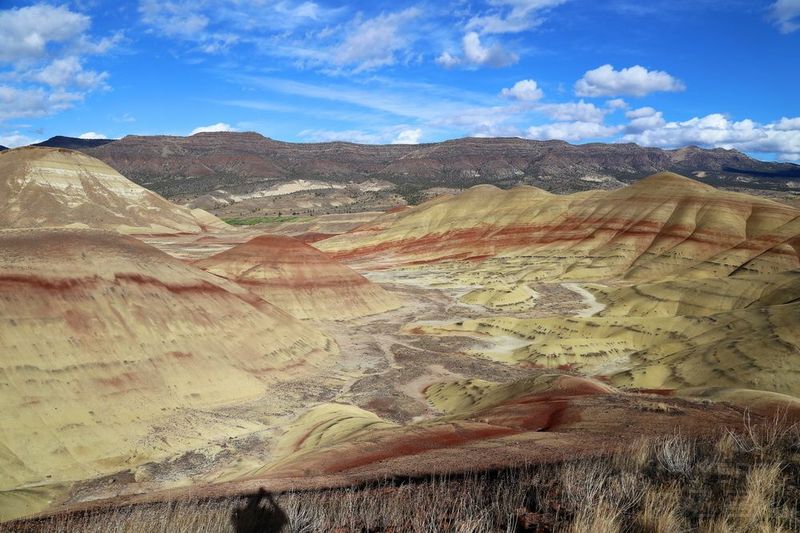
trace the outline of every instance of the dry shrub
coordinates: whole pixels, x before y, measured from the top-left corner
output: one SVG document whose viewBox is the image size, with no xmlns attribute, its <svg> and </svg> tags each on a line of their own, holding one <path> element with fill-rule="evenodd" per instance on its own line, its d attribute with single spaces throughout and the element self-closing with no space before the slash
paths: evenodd
<svg viewBox="0 0 800 533">
<path fill-rule="evenodd" d="M 754 421 L 749 411 L 744 413 L 744 433 L 740 435 L 731 433 L 736 442 L 738 448 L 748 453 L 757 453 L 764 457 L 770 452 L 779 448 L 781 443 L 787 440 L 791 440 L 798 435 L 798 424 L 787 424 L 787 413 L 784 408 L 776 412 L 772 418 L 764 421 Z"/>
<path fill-rule="evenodd" d="M 676 435 L 668 438 L 658 445 L 656 452 L 656 457 L 659 463 L 664 469 L 673 474 L 688 475 L 691 471 L 694 464 L 695 456 L 695 442 L 679 435 Z"/>
</svg>

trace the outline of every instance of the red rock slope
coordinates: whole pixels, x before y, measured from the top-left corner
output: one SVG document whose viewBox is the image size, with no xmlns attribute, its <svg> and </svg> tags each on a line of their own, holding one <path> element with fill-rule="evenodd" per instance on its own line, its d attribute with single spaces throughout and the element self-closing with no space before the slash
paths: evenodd
<svg viewBox="0 0 800 533">
<path fill-rule="evenodd" d="M 671 173 L 657 174 L 626 188 L 610 191 L 592 191 L 560 196 L 526 186 L 506 191 L 490 186 L 477 186 L 458 196 L 440 197 L 401 214 L 388 216 L 345 234 L 315 243 L 316 247 L 343 261 L 371 268 L 379 268 L 454 260 L 485 261 L 486 271 L 513 273 L 520 279 L 600 279 L 622 276 L 633 279 L 661 279 L 668 275 L 716 276 L 752 272 L 777 272 L 800 267 L 800 209 L 761 198 L 719 190 Z"/>
<path fill-rule="evenodd" d="M 399 301 L 391 294 L 348 267 L 341 264 L 307 244 L 290 237 L 271 235 L 264 235 L 193 264 L 209 272 L 233 280 L 249 289 L 264 299 L 299 318 L 326 319 L 346 319 L 383 312 L 399 307 Z"/>
</svg>

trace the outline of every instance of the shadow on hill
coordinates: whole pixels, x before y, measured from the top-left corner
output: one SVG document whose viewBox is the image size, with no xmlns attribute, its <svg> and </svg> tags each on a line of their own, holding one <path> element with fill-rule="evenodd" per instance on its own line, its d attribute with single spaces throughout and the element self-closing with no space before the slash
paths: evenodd
<svg viewBox="0 0 800 533">
<path fill-rule="evenodd" d="M 271 494 L 261 488 L 258 493 L 248 496 L 246 505 L 236 508 L 231 515 L 231 519 L 235 533 L 263 533 L 280 532 L 289 522 L 288 517 L 275 501 Z"/>
</svg>

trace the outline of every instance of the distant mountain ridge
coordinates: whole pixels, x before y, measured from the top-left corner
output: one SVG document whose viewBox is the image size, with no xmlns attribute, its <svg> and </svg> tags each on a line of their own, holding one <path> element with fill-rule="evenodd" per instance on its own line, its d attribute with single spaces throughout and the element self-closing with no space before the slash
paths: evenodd
<svg viewBox="0 0 800 533">
<path fill-rule="evenodd" d="M 63 148 L 75 150 L 79 150 L 101 146 L 114 141 L 116 139 L 87 139 L 63 136 L 54 136 L 42 142 L 34 144 L 34 146 L 50 147 L 55 148 Z"/>
<path fill-rule="evenodd" d="M 313 143 L 292 143 L 277 141 L 252 132 L 216 132 L 196 134 L 188 137 L 164 136 L 127 136 L 122 139 L 78 149 L 102 160 L 137 183 L 170 198 L 188 199 L 220 189 L 230 192 L 247 193 L 284 180 L 311 179 L 338 181 L 386 180 L 395 184 L 406 197 L 429 187 L 447 187 L 464 188 L 487 182 L 505 189 L 520 184 L 533 185 L 552 192 L 563 193 L 600 188 L 614 188 L 661 171 L 677 172 L 716 186 L 741 186 L 752 188 L 789 189 L 791 180 L 800 179 L 800 165 L 759 161 L 735 150 L 698 148 L 693 146 L 672 150 L 642 147 L 634 144 L 594 144 L 572 145 L 563 141 L 539 141 L 516 138 L 466 138 L 419 145 L 363 145 L 341 142 Z"/>
</svg>

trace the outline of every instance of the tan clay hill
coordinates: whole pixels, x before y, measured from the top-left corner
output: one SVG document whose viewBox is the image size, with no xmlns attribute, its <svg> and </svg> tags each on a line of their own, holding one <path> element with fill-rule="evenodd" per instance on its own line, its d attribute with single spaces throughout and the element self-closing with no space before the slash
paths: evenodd
<svg viewBox="0 0 800 533">
<path fill-rule="evenodd" d="M 230 279 L 249 289 L 267 301 L 301 319 L 342 320 L 379 313 L 397 308 L 400 304 L 396 297 L 348 267 L 338 263 L 322 252 L 298 240 L 288 237 L 273 235 L 263 235 L 225 251 L 194 263 L 210 273 Z"/>
<path fill-rule="evenodd" d="M 208 213 L 179 206 L 132 182 L 101 161 L 76 151 L 53 148 L 27 147 L 0 152 L 0 228 L 51 227 L 76 227 L 113 230 L 124 233 L 197 233 L 208 227 L 221 229 L 225 223 Z"/>
<path fill-rule="evenodd" d="M 291 394 L 276 397 L 274 390 L 281 382 L 307 375 L 338 350 L 331 340 L 237 285 L 197 269 L 128 236 L 91 230 L 0 230 L 0 406 L 0 519 L 33 513 L 61 494 L 74 481 L 100 476 L 186 453 L 215 455 L 232 438 L 270 429 L 269 417 L 255 414 L 258 408 L 245 408 L 249 401 L 263 409 L 278 402 L 284 409 Z"/>
<path fill-rule="evenodd" d="M 664 173 L 651 176 L 625 188 L 609 191 L 591 191 L 560 196 L 526 186 L 506 191 L 490 186 L 477 186 L 458 196 L 437 198 L 403 213 L 388 216 L 344 234 L 314 244 L 334 257 L 367 268 L 391 268 L 397 266 L 451 261 L 474 262 L 470 275 L 475 279 L 496 278 L 500 272 L 517 280 L 597 280 L 621 277 L 632 280 L 661 280 L 668 276 L 700 277 L 779 272 L 800 267 L 800 209 L 745 194 L 721 191 L 675 174 Z"/>
</svg>

